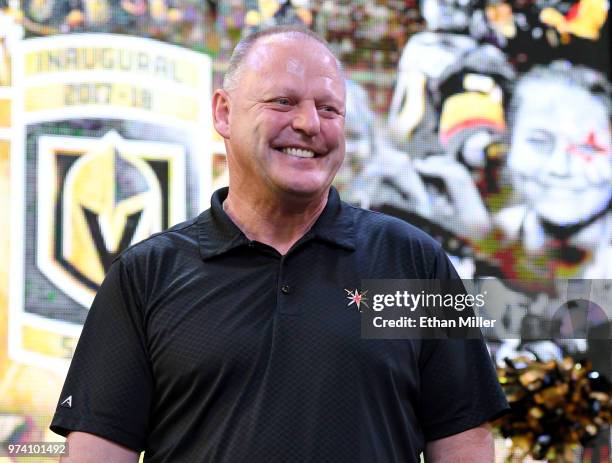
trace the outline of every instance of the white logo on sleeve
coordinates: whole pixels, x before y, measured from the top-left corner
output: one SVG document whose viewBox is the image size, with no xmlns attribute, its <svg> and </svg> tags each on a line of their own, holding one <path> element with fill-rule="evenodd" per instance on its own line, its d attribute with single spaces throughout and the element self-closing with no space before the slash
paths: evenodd
<svg viewBox="0 0 612 463">
<path fill-rule="evenodd" d="M 68 408 L 71 408 L 72 406 L 72 395 L 70 395 L 60 403 L 60 406 Z"/>
</svg>

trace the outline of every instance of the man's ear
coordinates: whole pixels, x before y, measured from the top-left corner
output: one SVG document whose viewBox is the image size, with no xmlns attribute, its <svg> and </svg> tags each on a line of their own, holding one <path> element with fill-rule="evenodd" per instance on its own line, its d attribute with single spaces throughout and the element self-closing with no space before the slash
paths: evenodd
<svg viewBox="0 0 612 463">
<path fill-rule="evenodd" d="M 212 108 L 213 124 L 216 130 L 223 138 L 228 139 L 230 138 L 230 126 L 229 122 L 230 104 L 229 94 L 224 89 L 216 89 L 212 98 Z"/>
</svg>

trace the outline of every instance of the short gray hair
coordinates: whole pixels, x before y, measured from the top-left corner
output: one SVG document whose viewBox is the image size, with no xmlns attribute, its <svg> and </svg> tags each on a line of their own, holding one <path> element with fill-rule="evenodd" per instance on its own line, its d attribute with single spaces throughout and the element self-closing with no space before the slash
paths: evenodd
<svg viewBox="0 0 612 463">
<path fill-rule="evenodd" d="M 236 88 L 240 79 L 245 59 L 256 42 L 262 37 L 285 34 L 292 36 L 300 34 L 304 35 L 316 41 L 324 46 L 334 58 L 341 74 L 344 76 L 344 72 L 342 64 L 335 54 L 326 40 L 306 27 L 299 25 L 282 25 L 269 27 L 248 35 L 241 39 L 234 49 L 229 61 L 229 64 L 223 79 L 222 88 L 227 91 L 231 91 Z"/>
</svg>

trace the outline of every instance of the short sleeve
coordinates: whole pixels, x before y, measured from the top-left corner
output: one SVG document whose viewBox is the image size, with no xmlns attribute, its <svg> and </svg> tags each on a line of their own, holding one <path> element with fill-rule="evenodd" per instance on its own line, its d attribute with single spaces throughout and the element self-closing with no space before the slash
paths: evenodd
<svg viewBox="0 0 612 463">
<path fill-rule="evenodd" d="M 85 323 L 60 396 L 57 408 L 50 427 L 52 431 L 64 436 L 73 431 L 81 431 L 97 435 L 138 452 L 144 449 L 148 419 L 153 389 L 153 379 L 146 349 L 145 334 L 142 311 L 124 263 L 119 258 L 112 265 L 95 298 Z"/>
<path fill-rule="evenodd" d="M 427 441 L 435 440 L 465 431 L 501 416 L 509 409 L 506 399 L 500 386 L 488 351 L 483 341 L 479 339 L 449 339 L 437 340 L 423 340 L 421 355 L 421 392 L 419 408 L 420 422 Z"/>
<path fill-rule="evenodd" d="M 453 435 L 470 429 L 497 418 L 508 411 L 509 407 L 500 385 L 490 356 L 483 339 L 427 339 L 423 341 L 420 357 L 421 392 L 419 411 L 421 424 L 426 440 L 430 441 Z M 440 249 L 436 258 L 436 266 L 433 278 L 446 279 L 459 278 L 446 254 Z"/>
<path fill-rule="evenodd" d="M 442 248 L 438 247 L 436 251 L 433 269 L 432 273 L 430 274 L 430 278 L 435 279 L 445 280 L 456 279 L 460 279 L 460 277 L 455 269 L 452 264 L 450 260 Z"/>
</svg>

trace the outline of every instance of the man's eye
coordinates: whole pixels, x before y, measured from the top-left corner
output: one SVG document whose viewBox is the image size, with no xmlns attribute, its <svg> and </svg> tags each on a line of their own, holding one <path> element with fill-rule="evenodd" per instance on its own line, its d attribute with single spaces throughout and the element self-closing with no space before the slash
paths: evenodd
<svg viewBox="0 0 612 463">
<path fill-rule="evenodd" d="M 576 146 L 577 151 L 587 154 L 596 154 L 600 152 L 600 151 L 596 146 L 589 144 L 580 144 Z"/>
<path fill-rule="evenodd" d="M 554 136 L 550 133 L 546 131 L 542 130 L 536 130 L 528 134 L 526 138 L 527 142 L 533 146 L 536 149 L 544 153 L 552 152 L 555 143 Z"/>
<path fill-rule="evenodd" d="M 290 105 L 291 103 L 291 101 L 287 98 L 279 98 L 275 100 L 276 103 L 280 105 Z"/>
<path fill-rule="evenodd" d="M 606 155 L 610 152 L 604 147 L 599 146 L 589 143 L 580 144 L 570 147 L 570 151 L 576 152 L 576 153 L 590 156 L 595 155 Z"/>
<path fill-rule="evenodd" d="M 326 105 L 322 106 L 319 109 L 325 112 L 329 112 L 338 113 L 338 110 L 332 106 Z"/>
</svg>

